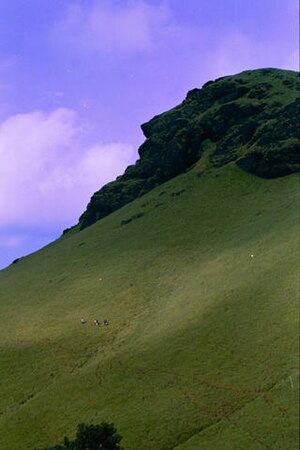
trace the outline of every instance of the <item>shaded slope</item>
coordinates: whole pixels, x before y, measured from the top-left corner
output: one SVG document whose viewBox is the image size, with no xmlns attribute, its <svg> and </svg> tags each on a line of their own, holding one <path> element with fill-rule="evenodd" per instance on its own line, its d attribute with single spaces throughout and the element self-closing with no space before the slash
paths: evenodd
<svg viewBox="0 0 300 450">
<path fill-rule="evenodd" d="M 141 127 L 147 139 L 139 149 L 140 158 L 135 165 L 128 167 L 123 175 L 105 186 L 93 195 L 87 209 L 79 219 L 80 228 L 83 229 L 171 178 L 186 171 L 195 163 L 202 160 L 202 171 L 210 167 L 220 167 L 234 160 L 243 170 L 265 178 L 273 178 L 299 171 L 299 106 L 297 96 L 299 89 L 298 73 L 275 69 L 260 69 L 222 78 L 206 83 L 202 89 L 195 89 L 189 92 L 185 100 L 178 106 L 153 118 Z M 209 147 L 210 155 L 204 158 L 204 153 Z"/>
<path fill-rule="evenodd" d="M 226 444 L 230 449 L 230 426 L 226 421 L 238 411 L 246 422 L 259 413 L 261 405 L 249 410 L 246 405 L 254 405 L 260 396 L 268 396 L 274 386 L 294 375 L 298 360 L 297 323 L 297 269 L 300 260 L 297 251 L 299 186 L 295 175 L 267 181 L 247 174 L 231 164 L 198 176 L 200 164 L 191 171 L 172 180 L 85 230 L 52 244 L 0 273 L 0 310 L 2 321 L 1 349 L 2 358 L 0 378 L 2 394 L 0 448 L 31 450 L 35 446 L 50 445 L 73 433 L 78 422 L 113 421 L 124 440 L 125 450 L 170 450 L 203 430 L 209 430 L 216 423 L 223 423 Z M 269 404 L 273 418 L 259 432 L 261 439 L 278 443 L 271 450 L 297 448 L 297 420 L 289 410 L 283 416 L 278 408 Z M 95 317 L 108 319 L 111 325 L 106 329 L 96 329 L 89 324 Z M 202 439 L 207 449 L 214 450 L 218 435 L 218 428 L 214 437 Z M 289 426 L 284 440 L 279 436 L 288 416 Z M 78 323 L 81 314 L 90 320 L 85 328 Z"/>
</svg>

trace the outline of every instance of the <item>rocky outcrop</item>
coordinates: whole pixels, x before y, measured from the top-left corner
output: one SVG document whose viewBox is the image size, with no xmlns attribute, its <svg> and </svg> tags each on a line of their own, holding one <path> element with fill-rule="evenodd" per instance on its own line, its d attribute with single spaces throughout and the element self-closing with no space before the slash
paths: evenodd
<svg viewBox="0 0 300 450">
<path fill-rule="evenodd" d="M 190 169 L 203 155 L 208 146 L 214 150 L 209 153 L 207 168 L 219 167 L 234 161 L 241 169 L 261 177 L 270 178 L 284 176 L 299 170 L 299 104 L 295 94 L 299 91 L 298 73 L 274 69 L 262 69 L 253 71 L 247 71 L 240 74 L 208 82 L 200 89 L 194 89 L 188 93 L 186 99 L 177 107 L 153 118 L 141 126 L 146 139 L 139 149 L 140 158 L 135 165 L 129 166 L 123 175 L 106 185 L 93 195 L 89 204 L 79 220 L 80 229 L 87 227 L 162 183 Z"/>
</svg>

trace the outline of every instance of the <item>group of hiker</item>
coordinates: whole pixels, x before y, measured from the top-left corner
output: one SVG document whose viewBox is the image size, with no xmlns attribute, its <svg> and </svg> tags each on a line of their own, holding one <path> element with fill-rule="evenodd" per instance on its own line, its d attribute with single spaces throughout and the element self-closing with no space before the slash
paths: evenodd
<svg viewBox="0 0 300 450">
<path fill-rule="evenodd" d="M 94 319 L 93 321 L 93 325 L 98 327 L 100 324 L 98 319 Z M 102 325 L 105 327 L 108 326 L 108 322 L 107 319 L 103 319 L 102 321 Z M 82 325 L 86 324 L 86 319 L 83 317 L 81 317 L 80 321 Z"/>
</svg>

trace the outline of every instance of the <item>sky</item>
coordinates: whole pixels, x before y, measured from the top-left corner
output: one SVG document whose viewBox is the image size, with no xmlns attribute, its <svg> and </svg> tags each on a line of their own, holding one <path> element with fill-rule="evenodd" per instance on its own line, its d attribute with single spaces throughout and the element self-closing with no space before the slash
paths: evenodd
<svg viewBox="0 0 300 450">
<path fill-rule="evenodd" d="M 92 194 L 109 181 L 113 180 L 138 158 L 138 148 L 144 139 L 140 127 L 142 123 L 180 103 L 188 91 L 218 77 L 263 67 L 276 67 L 284 69 L 298 70 L 298 0 L 0 0 L 0 270 L 15 259 L 32 252 L 59 237 L 64 229 L 77 223 Z"/>
</svg>

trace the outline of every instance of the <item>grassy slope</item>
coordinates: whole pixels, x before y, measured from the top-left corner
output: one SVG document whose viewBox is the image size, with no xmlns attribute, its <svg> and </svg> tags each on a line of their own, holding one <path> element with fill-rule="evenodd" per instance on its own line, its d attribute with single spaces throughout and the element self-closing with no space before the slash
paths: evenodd
<svg viewBox="0 0 300 450">
<path fill-rule="evenodd" d="M 113 421 L 123 438 L 125 450 L 205 449 L 209 450 L 276 449 L 297 450 L 296 384 L 298 343 L 297 338 L 297 249 L 299 187 L 296 175 L 273 180 L 263 180 L 242 172 L 230 165 L 200 177 L 195 176 L 197 169 L 170 181 L 80 233 L 56 242 L 0 273 L 0 312 L 2 321 L 0 381 L 1 394 L 0 449 L 24 450 L 56 443 L 65 435 L 72 436 L 78 422 Z M 91 320 L 96 317 L 109 319 L 110 325 L 107 329 L 92 327 Z M 145 212 L 144 216 L 120 227 L 120 222 L 141 211 Z M 81 314 L 90 320 L 84 327 L 79 324 Z M 185 188 L 181 195 L 171 195 Z"/>
</svg>

